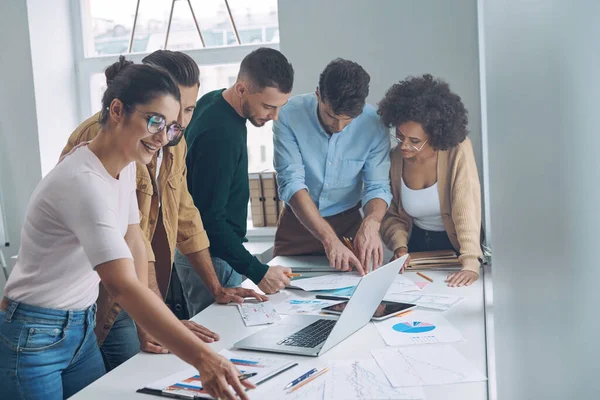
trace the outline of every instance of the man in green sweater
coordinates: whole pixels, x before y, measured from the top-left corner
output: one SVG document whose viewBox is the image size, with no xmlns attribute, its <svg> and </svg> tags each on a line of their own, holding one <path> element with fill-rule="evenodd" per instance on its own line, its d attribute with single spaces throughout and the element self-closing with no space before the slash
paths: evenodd
<svg viewBox="0 0 600 400">
<path fill-rule="evenodd" d="M 186 158 L 188 187 L 196 206 L 203 217 L 203 223 L 211 244 L 210 248 L 212 260 L 217 276 L 224 287 L 233 287 L 241 284 L 243 274 L 258 285 L 261 290 L 268 294 L 276 292 L 289 284 L 289 268 L 265 265 L 247 251 L 243 245 L 245 240 L 249 193 L 246 121 L 259 127 L 271 120 L 277 120 L 280 108 L 288 101 L 293 84 L 293 68 L 286 58 L 277 49 L 259 48 L 246 56 L 242 61 L 236 82 L 229 88 L 207 93 L 198 100 L 192 119 L 186 130 L 188 153 Z M 210 293 L 185 256 L 177 252 L 175 256 L 175 265 L 183 287 L 190 315 L 195 315 L 214 301 Z"/>
</svg>

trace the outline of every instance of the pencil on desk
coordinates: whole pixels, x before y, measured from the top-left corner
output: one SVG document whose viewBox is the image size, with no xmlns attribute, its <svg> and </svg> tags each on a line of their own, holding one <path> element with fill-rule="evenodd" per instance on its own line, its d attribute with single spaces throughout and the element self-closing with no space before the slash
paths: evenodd
<svg viewBox="0 0 600 400">
<path fill-rule="evenodd" d="M 324 369 L 308 378 L 306 380 L 295 386 L 287 392 L 290 393 L 291 393 L 296 390 L 312 381 L 318 377 L 325 373 L 329 370 L 328 368 L 324 368 Z"/>
<path fill-rule="evenodd" d="M 413 312 L 413 310 L 410 310 L 403 312 L 396 315 L 396 317 L 402 317 L 407 315 Z"/>
<path fill-rule="evenodd" d="M 433 282 L 433 280 L 429 277 L 420 272 L 417 272 L 417 276 L 418 275 L 427 280 L 430 282 Z"/>
<path fill-rule="evenodd" d="M 286 273 L 284 274 L 288 277 L 300 277 L 303 275 L 299 273 Z"/>
</svg>

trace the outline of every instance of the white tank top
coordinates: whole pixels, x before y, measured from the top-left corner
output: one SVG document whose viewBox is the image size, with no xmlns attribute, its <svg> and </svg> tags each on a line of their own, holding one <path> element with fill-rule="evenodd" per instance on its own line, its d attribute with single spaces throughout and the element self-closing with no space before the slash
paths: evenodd
<svg viewBox="0 0 600 400">
<path fill-rule="evenodd" d="M 410 189 L 401 178 L 402 183 L 401 190 L 402 206 L 407 213 L 412 217 L 415 225 L 424 230 L 441 232 L 445 230 L 441 214 L 437 182 L 428 188 L 417 190 Z"/>
</svg>

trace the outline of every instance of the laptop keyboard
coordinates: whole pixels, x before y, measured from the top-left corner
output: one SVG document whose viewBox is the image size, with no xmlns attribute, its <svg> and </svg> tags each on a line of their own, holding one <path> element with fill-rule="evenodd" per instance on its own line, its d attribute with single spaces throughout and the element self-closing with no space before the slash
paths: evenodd
<svg viewBox="0 0 600 400">
<path fill-rule="evenodd" d="M 294 346 L 296 347 L 313 348 L 324 342 L 329 335 L 338 320 L 320 319 L 282 340 L 277 343 L 279 345 Z"/>
</svg>

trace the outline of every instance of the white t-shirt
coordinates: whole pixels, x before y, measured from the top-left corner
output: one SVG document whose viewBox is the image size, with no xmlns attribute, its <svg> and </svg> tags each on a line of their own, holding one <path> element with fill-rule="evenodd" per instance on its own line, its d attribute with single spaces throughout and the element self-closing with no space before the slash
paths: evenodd
<svg viewBox="0 0 600 400">
<path fill-rule="evenodd" d="M 113 178 L 93 152 L 85 146 L 77 149 L 52 170 L 39 184 L 31 197 L 21 235 L 21 242 L 18 260 L 5 288 L 5 294 L 8 298 L 28 304 L 48 308 L 67 310 L 83 310 L 95 303 L 98 296 L 99 277 L 94 268 L 100 264 L 113 260 L 133 257 L 124 237 L 130 224 L 139 224 L 139 213 L 136 195 L 136 163 L 131 163 L 122 170 L 118 179 Z"/>
<path fill-rule="evenodd" d="M 411 216 L 415 225 L 424 230 L 440 232 L 445 231 L 442 218 L 438 190 L 438 182 L 427 188 L 419 190 L 414 190 L 409 188 L 402 179 L 401 195 L 402 205 L 407 214 Z"/>
</svg>

